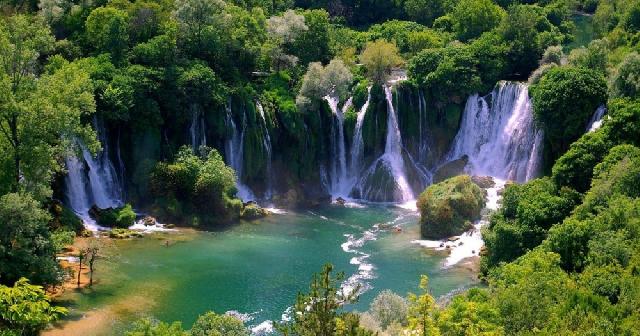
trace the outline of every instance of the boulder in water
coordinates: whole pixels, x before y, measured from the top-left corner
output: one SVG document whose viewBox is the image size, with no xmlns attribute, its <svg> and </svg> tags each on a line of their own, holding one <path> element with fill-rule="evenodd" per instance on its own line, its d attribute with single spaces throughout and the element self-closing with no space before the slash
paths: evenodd
<svg viewBox="0 0 640 336">
<path fill-rule="evenodd" d="M 258 205 L 254 202 L 243 207 L 242 211 L 241 216 L 242 219 L 251 220 L 262 218 L 268 215 L 270 213 L 266 210 Z"/>
<path fill-rule="evenodd" d="M 142 220 L 142 221 L 145 226 L 153 226 L 157 224 L 157 222 L 155 218 L 151 216 L 145 216 Z"/>
<path fill-rule="evenodd" d="M 111 227 L 123 228 L 127 228 L 134 224 L 136 215 L 131 206 L 128 204 L 124 206 L 117 208 L 111 208 L 101 209 L 95 205 L 91 207 L 89 211 L 89 215 L 96 220 L 96 221 L 100 226 Z"/>
<path fill-rule="evenodd" d="M 472 182 L 472 178 L 467 175 L 454 177 L 439 183 L 429 186 L 420 196 L 417 203 L 421 216 L 421 233 L 424 238 L 431 239 L 440 239 L 461 234 L 473 227 L 472 222 L 480 218 L 482 209 L 485 205 L 485 192 L 479 186 Z"/>
<path fill-rule="evenodd" d="M 471 178 L 474 183 L 480 187 L 486 189 L 495 186 L 495 182 L 492 176 L 472 176 Z"/>
<path fill-rule="evenodd" d="M 346 200 L 344 198 L 340 197 L 339 196 L 336 200 L 336 203 L 343 206 L 346 204 Z"/>
</svg>

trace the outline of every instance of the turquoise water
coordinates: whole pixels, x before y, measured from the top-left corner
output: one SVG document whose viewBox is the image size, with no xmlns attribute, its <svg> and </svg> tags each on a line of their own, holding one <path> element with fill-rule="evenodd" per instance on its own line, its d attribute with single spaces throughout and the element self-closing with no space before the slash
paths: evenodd
<svg viewBox="0 0 640 336">
<path fill-rule="evenodd" d="M 416 213 L 393 207 L 375 207 L 357 208 L 327 207 L 319 210 L 273 215 L 263 220 L 240 224 L 219 232 L 187 232 L 155 235 L 131 241 L 117 241 L 111 251 L 112 256 L 100 264 L 96 276 L 99 282 L 91 292 L 69 294 L 67 298 L 72 299 L 72 309 L 76 314 L 108 306 L 117 316 L 107 332 L 96 330 L 96 334 L 113 334 L 127 327 L 130 322 L 142 316 L 151 316 L 166 321 L 180 320 L 188 328 L 198 315 L 210 310 L 220 313 L 232 310 L 253 315 L 249 325 L 268 320 L 280 320 L 283 313 L 295 300 L 296 292 L 306 290 L 311 276 L 328 262 L 367 289 L 358 303 L 346 308 L 363 311 L 381 289 L 390 289 L 402 295 L 416 290 L 420 274 L 429 274 L 432 293 L 439 296 L 461 287 L 471 286 L 476 283 L 475 277 L 470 271 L 458 268 L 442 269 L 443 256 L 435 255 L 410 242 L 419 237 Z M 402 231 L 380 229 L 379 225 L 399 225 Z M 165 247 L 164 240 L 170 240 L 170 247 Z"/>
</svg>

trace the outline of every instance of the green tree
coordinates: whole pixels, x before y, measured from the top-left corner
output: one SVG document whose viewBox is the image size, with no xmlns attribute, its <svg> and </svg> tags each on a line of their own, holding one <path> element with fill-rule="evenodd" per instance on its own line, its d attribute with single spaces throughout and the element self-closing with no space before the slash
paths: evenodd
<svg viewBox="0 0 640 336">
<path fill-rule="evenodd" d="M 243 321 L 236 317 L 225 315 L 219 315 L 213 312 L 210 312 L 200 315 L 190 330 L 190 336 L 249 336 L 250 334 L 249 330 L 245 327 Z"/>
<path fill-rule="evenodd" d="M 23 277 L 28 277 L 36 284 L 45 285 L 58 284 L 61 279 L 60 269 L 55 257 L 56 252 L 47 225 L 50 219 L 49 214 L 41 208 L 39 203 L 28 194 L 21 194 L 11 193 L 0 197 L 0 283 L 7 285 L 12 284 Z"/>
<path fill-rule="evenodd" d="M 50 323 L 55 321 L 67 313 L 66 308 L 51 306 L 50 301 L 45 292 L 41 286 L 31 285 L 27 279 L 21 278 L 15 282 L 14 287 L 8 287 L 0 284 L 0 334 L 10 336 L 35 336 Z"/>
<path fill-rule="evenodd" d="M 329 34 L 329 14 L 323 9 L 309 10 L 302 13 L 306 27 L 295 39 L 291 45 L 290 49 L 292 54 L 296 55 L 302 64 L 307 64 L 310 62 L 320 62 L 324 63 L 329 62 L 332 56 L 329 45 L 330 41 Z"/>
<path fill-rule="evenodd" d="M 148 318 L 145 318 L 135 322 L 133 328 L 125 333 L 126 336 L 189 336 L 190 334 L 182 328 L 181 322 L 174 322 L 170 324 L 153 320 Z"/>
<path fill-rule="evenodd" d="M 370 314 L 372 315 L 379 324 L 381 328 L 386 329 L 393 324 L 406 325 L 407 321 L 408 305 L 405 299 L 389 290 L 384 290 L 379 293 L 371 303 L 369 309 Z"/>
<path fill-rule="evenodd" d="M 417 22 L 428 25 L 431 25 L 435 19 L 446 13 L 449 6 L 449 2 L 444 0 L 437 0 L 433 1 L 425 0 L 404 0 L 403 5 L 404 9 L 408 17 Z"/>
<path fill-rule="evenodd" d="M 566 188 L 557 188 L 548 177 L 534 180 L 522 185 L 511 185 L 506 188 L 503 195 L 503 203 L 501 209 L 491 218 L 489 226 L 483 232 L 483 236 L 487 250 L 483 262 L 483 272 L 503 262 L 509 262 L 514 260 L 540 244 L 546 237 L 548 230 L 555 224 L 559 223 L 568 216 L 578 203 L 580 198 L 576 192 Z"/>
<path fill-rule="evenodd" d="M 70 138 L 79 137 L 93 149 L 97 149 L 94 137 L 89 127 L 81 125 L 81 118 L 94 112 L 95 104 L 92 93 L 92 84 L 87 74 L 78 64 L 62 62 L 60 66 L 48 73 L 41 75 L 38 60 L 50 49 L 53 39 L 48 29 L 39 20 L 21 15 L 16 15 L 1 20 L 0 25 L 0 86 L 2 90 L 0 97 L 0 145 L 7 154 L 4 158 L 12 161 L 12 168 L 0 175 L 11 175 L 13 180 L 0 187 L 4 192 L 24 187 L 33 192 L 39 198 L 47 195 L 52 172 L 58 168 L 55 157 L 70 147 Z"/>
<path fill-rule="evenodd" d="M 509 8 L 500 25 L 498 31 L 508 46 L 509 50 L 507 57 L 511 72 L 522 77 L 528 76 L 530 72 L 538 67 L 538 61 L 547 47 L 553 45 L 557 45 L 562 42 L 563 36 L 558 30 L 545 16 L 544 9 L 536 5 L 514 5 Z"/>
<path fill-rule="evenodd" d="M 374 42 L 368 42 L 359 57 L 360 61 L 365 67 L 367 72 L 367 76 L 375 83 L 381 84 L 386 82 L 390 74 L 392 69 L 401 65 L 403 61 L 398 52 L 396 45 L 382 40 L 378 40 Z"/>
<path fill-rule="evenodd" d="M 419 294 L 409 293 L 409 306 L 408 321 L 409 329 L 421 336 L 439 336 L 441 334 L 435 323 L 434 316 L 437 310 L 436 302 L 432 295 L 429 293 L 428 278 L 426 275 L 422 275 L 419 283 L 420 292 Z"/>
<path fill-rule="evenodd" d="M 449 14 L 453 22 L 453 26 L 459 39 L 465 41 L 479 37 L 484 32 L 489 31 L 497 27 L 505 15 L 505 11 L 491 0 L 461 0 L 456 6 L 453 11 Z"/>
<path fill-rule="evenodd" d="M 128 46 L 129 36 L 128 31 L 129 23 L 128 13 L 111 7 L 99 7 L 92 11 L 86 21 L 86 32 L 88 41 L 95 47 L 98 52 L 106 52 L 110 53 L 115 63 L 120 63 L 124 58 L 126 50 Z"/>
<path fill-rule="evenodd" d="M 335 278 L 331 274 L 333 265 L 328 264 L 323 267 L 323 271 L 319 274 L 314 274 L 309 293 L 299 293 L 293 308 L 291 321 L 283 324 L 277 324 L 276 329 L 285 335 L 310 336 L 364 336 L 372 335 L 359 327 L 359 320 L 355 314 L 337 312 L 339 308 L 344 304 L 356 302 L 359 289 L 358 287 L 349 289 L 338 288 L 338 284 L 344 280 L 344 274 L 339 272 Z"/>
<path fill-rule="evenodd" d="M 633 52 L 628 54 L 616 69 L 612 81 L 611 87 L 612 95 L 616 97 L 637 97 L 640 93 L 640 54 Z"/>
<path fill-rule="evenodd" d="M 531 89 L 534 108 L 535 117 L 545 131 L 546 144 L 549 146 L 552 159 L 556 158 L 567 150 L 570 144 L 583 134 L 587 123 L 590 117 L 598 107 L 606 102 L 607 94 L 607 85 L 602 75 L 590 69 L 567 67 L 557 67 L 548 71 L 542 78 L 539 83 Z"/>
</svg>

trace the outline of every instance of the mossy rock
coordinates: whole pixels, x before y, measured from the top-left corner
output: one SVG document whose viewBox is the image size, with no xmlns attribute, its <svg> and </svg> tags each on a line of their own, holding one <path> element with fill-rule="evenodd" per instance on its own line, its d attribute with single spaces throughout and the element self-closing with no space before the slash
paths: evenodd
<svg viewBox="0 0 640 336">
<path fill-rule="evenodd" d="M 116 228 L 114 229 L 109 231 L 109 237 L 115 239 L 141 238 L 144 235 L 138 231 L 126 229 L 120 228 Z"/>
<path fill-rule="evenodd" d="M 481 215 L 481 211 L 485 205 L 485 192 L 476 184 L 472 180 L 470 176 L 466 175 L 462 175 L 451 178 L 439 183 L 429 186 L 420 196 L 417 203 L 421 216 L 420 222 L 421 226 L 421 233 L 424 238 L 431 239 L 441 239 L 459 235 L 472 228 L 472 222 L 479 219 Z"/>
<path fill-rule="evenodd" d="M 60 202 L 56 201 L 52 201 L 49 205 L 49 210 L 52 216 L 52 218 L 49 224 L 51 228 L 56 230 L 71 231 L 75 232 L 76 234 L 80 234 L 84 230 L 84 226 L 82 220 L 70 209 L 64 205 Z"/>
<path fill-rule="evenodd" d="M 242 219 L 251 220 L 262 218 L 267 216 L 269 213 L 267 210 L 261 207 L 257 204 L 254 202 L 249 202 L 244 206 L 242 210 L 241 217 Z"/>
<path fill-rule="evenodd" d="M 123 228 L 127 228 L 134 224 L 136 215 L 132 208 L 130 204 L 125 205 L 125 206 L 117 208 L 113 208 L 101 209 L 96 206 L 92 207 L 89 212 L 90 214 L 96 221 L 100 226 L 109 227 Z"/>
</svg>

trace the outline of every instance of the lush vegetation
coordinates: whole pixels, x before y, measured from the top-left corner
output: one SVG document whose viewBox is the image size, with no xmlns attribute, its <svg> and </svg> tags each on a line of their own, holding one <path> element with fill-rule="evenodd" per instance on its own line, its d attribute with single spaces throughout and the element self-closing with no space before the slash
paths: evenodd
<svg viewBox="0 0 640 336">
<path fill-rule="evenodd" d="M 485 192 L 477 185 L 472 180 L 470 176 L 466 175 L 460 175 L 430 186 L 420 195 L 417 204 L 421 217 L 420 221 L 421 227 L 421 232 L 423 237 L 433 239 L 440 239 L 458 235 L 469 230 L 472 226 L 472 222 L 480 218 L 481 211 L 485 204 Z"/>
<path fill-rule="evenodd" d="M 156 200 L 157 213 L 173 221 L 192 221 L 191 225 L 226 223 L 239 217 L 242 207 L 242 202 L 234 197 L 236 192 L 234 171 L 225 164 L 220 154 L 214 149 L 201 147 L 199 155 L 194 154 L 190 148 L 184 146 L 178 153 L 173 163 L 158 163 L 152 173 L 150 180 L 150 189 Z"/>
</svg>

